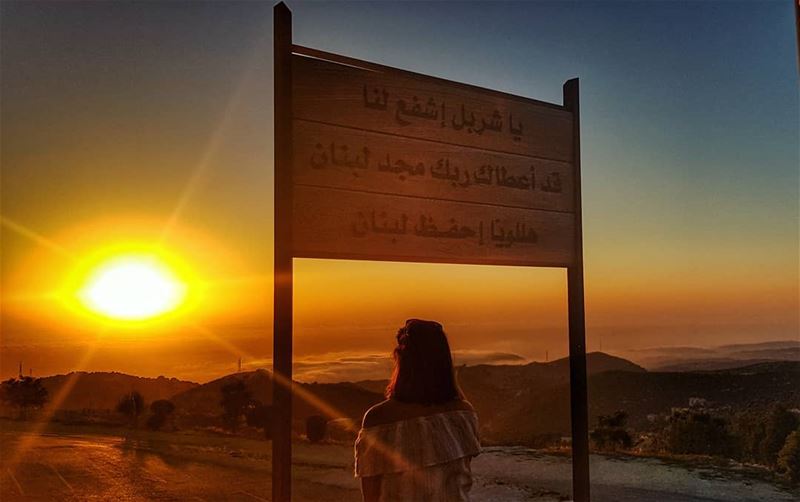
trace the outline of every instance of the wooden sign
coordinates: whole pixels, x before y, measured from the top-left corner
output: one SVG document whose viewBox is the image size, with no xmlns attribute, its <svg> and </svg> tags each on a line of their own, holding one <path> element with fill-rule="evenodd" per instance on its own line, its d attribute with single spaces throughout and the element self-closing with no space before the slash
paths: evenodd
<svg viewBox="0 0 800 502">
<path fill-rule="evenodd" d="M 294 54 L 293 59 L 293 177 L 294 190 L 293 255 L 297 257 L 516 265 L 568 266 L 574 259 L 574 167 L 572 163 L 573 115 L 559 106 L 400 71 L 383 72 Z M 400 225 L 391 232 L 383 230 L 381 216 Z"/>
<path fill-rule="evenodd" d="M 560 106 L 487 90 L 479 90 L 434 78 L 400 71 L 387 73 L 296 55 L 293 60 L 294 104 L 294 118 L 403 136 L 551 159 L 569 161 L 572 157 L 572 115 Z"/>
<path fill-rule="evenodd" d="M 573 258 L 572 241 L 574 233 L 574 219 L 570 213 L 482 205 L 422 198 L 380 195 L 357 191 L 298 186 L 294 193 L 294 253 L 298 257 L 353 259 L 374 259 L 379 256 L 381 260 L 509 265 L 550 266 L 571 262 Z"/>
<path fill-rule="evenodd" d="M 293 259 L 297 257 L 563 267 L 567 269 L 573 486 L 572 498 L 578 502 L 590 502 L 587 383 L 586 377 L 580 164 L 579 88 L 577 78 L 563 84 L 563 106 L 431 77 L 292 44 L 292 14 L 282 1 L 274 7 L 275 216 L 274 235 L 273 350 L 272 501 L 290 502 L 292 478 L 292 406 L 292 395 Z"/>
</svg>

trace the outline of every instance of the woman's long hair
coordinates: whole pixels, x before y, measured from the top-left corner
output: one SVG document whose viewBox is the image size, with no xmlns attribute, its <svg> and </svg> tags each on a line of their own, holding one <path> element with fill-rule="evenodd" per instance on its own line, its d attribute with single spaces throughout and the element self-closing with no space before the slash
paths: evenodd
<svg viewBox="0 0 800 502">
<path fill-rule="evenodd" d="M 456 382 L 450 348 L 442 326 L 438 322 L 415 319 L 409 319 L 397 334 L 397 346 L 394 350 L 395 367 L 386 391 L 386 397 L 403 402 L 427 405 L 441 404 L 463 397 Z"/>
</svg>

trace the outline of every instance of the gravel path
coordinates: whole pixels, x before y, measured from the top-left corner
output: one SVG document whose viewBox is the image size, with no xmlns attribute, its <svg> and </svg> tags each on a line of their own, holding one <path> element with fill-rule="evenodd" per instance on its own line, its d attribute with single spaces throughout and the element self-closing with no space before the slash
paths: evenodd
<svg viewBox="0 0 800 502">
<path fill-rule="evenodd" d="M 44 434 L 4 431 L 0 436 L 0 500 L 56 500 L 60 501 L 111 500 L 126 502 L 197 500 L 216 501 L 264 501 L 270 499 L 270 460 L 263 455 L 269 446 L 262 441 L 252 441 L 253 448 L 233 451 L 207 446 L 207 440 L 200 435 L 178 446 L 164 441 L 130 440 L 114 436 L 89 434 L 79 435 Z M 762 481 L 711 468 L 693 469 L 652 459 L 593 456 L 591 460 L 593 502 L 714 502 L 718 501 L 757 502 L 798 500 L 797 495 Z M 545 454 L 524 448 L 489 447 L 472 463 L 475 479 L 472 494 L 476 501 L 529 501 L 552 502 L 569 499 L 571 469 L 570 458 Z M 299 443 L 295 445 L 294 489 L 295 501 L 334 500 L 338 502 L 361 501 L 359 485 L 352 475 L 352 448 L 344 445 L 313 445 Z"/>
</svg>

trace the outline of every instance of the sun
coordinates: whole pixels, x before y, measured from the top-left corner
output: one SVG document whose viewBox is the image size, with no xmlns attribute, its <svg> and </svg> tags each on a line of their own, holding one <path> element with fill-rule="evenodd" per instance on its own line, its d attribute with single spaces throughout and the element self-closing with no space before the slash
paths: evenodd
<svg viewBox="0 0 800 502">
<path fill-rule="evenodd" d="M 101 263 L 91 271 L 85 285 L 78 293 L 78 300 L 90 311 L 115 320 L 138 321 L 151 319 L 174 310 L 179 307 L 186 296 L 187 287 L 164 262 L 154 255 L 138 254 L 131 254 L 113 257 Z"/>
</svg>

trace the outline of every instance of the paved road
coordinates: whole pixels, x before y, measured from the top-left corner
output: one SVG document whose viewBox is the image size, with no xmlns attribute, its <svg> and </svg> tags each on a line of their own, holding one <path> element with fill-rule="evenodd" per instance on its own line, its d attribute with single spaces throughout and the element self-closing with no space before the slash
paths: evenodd
<svg viewBox="0 0 800 502">
<path fill-rule="evenodd" d="M 798 500 L 798 493 L 791 494 L 771 484 L 740 474 L 712 468 L 692 468 L 655 459 L 591 455 L 590 463 L 592 502 L 790 502 Z M 570 492 L 571 474 L 571 463 L 568 457 L 549 455 L 522 447 L 489 447 L 474 461 L 473 468 L 477 484 L 500 483 L 510 494 L 505 500 L 523 500 L 526 493 L 552 493 L 565 494 Z M 517 490 L 520 495 L 515 497 L 512 488 Z M 499 500 L 496 496 L 490 500 Z"/>
<path fill-rule="evenodd" d="M 103 436 L 65 436 L 7 433 L 0 435 L 0 467 L 0 500 L 50 500 L 65 501 L 110 500 L 126 502 L 143 501 L 266 501 L 270 499 L 269 461 L 223 458 L 218 461 L 187 461 L 166 452 L 156 452 L 135 444 L 126 444 L 125 439 Z M 334 486 L 306 482 L 296 484 L 297 500 L 322 500 L 332 497 L 343 502 L 358 499 L 357 486 L 347 489 Z M 12 465 L 13 453 L 22 441 L 35 439 L 33 446 Z M 307 475 L 308 467 L 301 467 L 295 475 Z M 323 488 L 326 495 L 320 498 Z"/>
<path fill-rule="evenodd" d="M 101 435 L 38 435 L 7 431 L 0 434 L 0 501 L 48 500 L 67 501 L 101 500 L 130 501 L 174 501 L 195 500 L 218 501 L 264 501 L 270 498 L 270 463 L 267 459 L 206 448 L 206 441 L 201 437 L 195 444 L 176 447 L 168 443 L 151 443 Z M 593 502 L 717 502 L 726 501 L 757 502 L 798 500 L 793 495 L 767 483 L 712 469 L 692 469 L 648 459 L 621 459 L 593 456 L 591 461 Z M 542 454 L 525 448 L 488 448 L 473 463 L 475 478 L 473 498 L 479 501 L 563 501 L 570 488 L 571 465 L 568 458 Z M 297 445 L 294 472 L 295 500 L 334 500 L 338 502 L 361 501 L 358 484 L 352 477 L 352 448 L 345 446 L 321 446 Z M 29 446 L 21 456 L 15 454 L 27 441 Z"/>
</svg>

